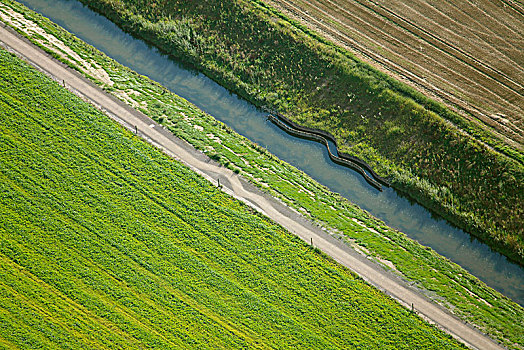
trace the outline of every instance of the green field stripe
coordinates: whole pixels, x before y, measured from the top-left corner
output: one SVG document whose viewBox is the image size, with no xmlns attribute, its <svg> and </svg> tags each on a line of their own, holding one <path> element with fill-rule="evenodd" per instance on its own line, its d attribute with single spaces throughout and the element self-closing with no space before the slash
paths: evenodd
<svg viewBox="0 0 524 350">
<path fill-rule="evenodd" d="M 72 348 L 87 347 L 105 348 L 101 342 L 93 342 L 92 339 L 88 339 L 88 332 L 83 333 L 66 325 L 66 321 L 71 325 L 75 324 L 77 320 L 61 320 L 59 315 L 56 314 L 56 307 L 51 310 L 45 309 L 41 302 L 35 301 L 10 287 L 0 283 L 0 295 L 5 295 L 1 304 L 3 308 L 8 310 L 12 315 L 12 320 L 18 320 L 14 322 L 24 323 L 29 327 L 35 328 L 39 324 L 45 323 L 52 331 L 42 332 L 42 336 L 49 340 L 49 344 L 58 342 L 64 347 Z"/>
<path fill-rule="evenodd" d="M 24 294 L 36 301 L 40 301 L 47 309 L 54 319 L 58 314 L 62 320 L 61 325 L 67 328 L 66 322 L 80 329 L 79 331 L 84 332 L 83 337 L 88 338 L 92 341 L 96 341 L 94 335 L 102 332 L 106 336 L 110 336 L 116 340 L 121 344 L 130 342 L 132 339 L 122 332 L 114 325 L 97 316 L 50 285 L 11 260 L 1 253 L 0 258 L 2 262 L 2 268 L 5 272 L 2 276 L 2 284 L 6 285 L 8 281 L 11 288 L 16 287 L 19 292 Z M 103 343 L 97 343 L 96 348 L 100 348 L 104 347 Z"/>
<path fill-rule="evenodd" d="M 4 338 L 11 343 L 12 343 L 21 348 L 46 348 L 50 349 L 53 348 L 53 344 L 49 340 L 45 338 L 30 325 L 19 321 L 18 318 L 13 316 L 10 311 L 4 309 L 2 305 L 0 305 L 0 324 L 4 325 L 0 329 L 0 336 Z"/>
<path fill-rule="evenodd" d="M 21 349 L 13 343 L 4 338 L 0 333 L 0 349 L 11 350 L 12 350 Z"/>
<path fill-rule="evenodd" d="M 143 317 L 141 317 L 131 310 L 122 305 L 118 307 L 122 309 L 124 316 L 131 317 L 132 319 L 144 321 Z M 100 292 L 93 291 L 93 293 L 98 294 L 97 299 L 102 300 L 107 300 L 108 296 L 104 294 L 100 294 Z M 89 286 L 82 283 L 82 280 L 78 280 L 73 284 L 82 286 L 87 289 L 89 289 Z M 144 303 L 144 295 L 136 295 L 137 300 L 141 300 L 141 303 Z M 90 265 L 88 260 L 80 263 L 82 265 L 89 269 L 89 266 L 84 265 L 86 264 Z M 31 243 L 27 248 L 29 249 L 35 245 Z M 127 297 L 128 300 L 132 300 L 132 294 Z M 148 324 L 148 329 L 152 330 L 150 322 Z M 80 254 L 75 260 L 79 260 L 77 259 L 82 257 Z M 51 262 L 47 262 L 48 266 L 49 264 L 54 265 Z M 59 250 L 64 251 L 64 247 Z M 147 306 L 147 303 L 142 306 L 145 307 Z M 115 302 L 110 300 L 107 302 Z M 59 266 L 54 267 L 59 269 Z M 44 255 L 42 257 L 45 261 Z M 55 255 L 56 259 L 59 257 Z M 179 317 L 182 315 L 175 315 Z M 72 276 L 68 278 L 71 279 Z M 155 306 L 158 307 L 158 305 Z M 139 267 L 141 266 L 136 266 Z"/>
<path fill-rule="evenodd" d="M 193 307 L 196 307 L 196 309 L 202 309 L 195 303 L 190 303 L 188 304 L 192 304 Z M 206 317 L 210 317 L 210 316 L 209 313 L 203 312 L 201 313 Z M 136 296 L 139 298 L 143 300 L 143 296 Z M 211 317 L 212 318 L 216 321 L 217 318 L 212 316 Z M 187 303 L 187 299 L 186 297 L 184 301 Z M 221 323 L 222 326 L 224 326 L 224 323 Z M 85 264 L 90 263 L 86 261 Z M 184 299 L 185 298 L 180 298 L 180 294 L 179 297 L 180 299 Z M 38 215 L 36 212 L 34 215 Z M 103 295 L 100 295 L 100 297 L 103 297 Z M 136 315 L 132 317 L 137 317 Z M 141 266 L 136 266 L 139 267 Z M 77 282 L 78 283 L 81 281 Z M 151 275 L 150 277 L 152 277 Z M 130 312 L 129 310 L 128 312 Z"/>
</svg>

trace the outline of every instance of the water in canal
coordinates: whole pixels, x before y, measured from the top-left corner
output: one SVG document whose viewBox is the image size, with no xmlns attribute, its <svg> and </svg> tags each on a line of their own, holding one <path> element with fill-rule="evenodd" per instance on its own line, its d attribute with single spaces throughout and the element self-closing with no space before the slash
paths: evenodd
<svg viewBox="0 0 524 350">
<path fill-rule="evenodd" d="M 388 224 L 460 265 L 486 283 L 524 306 L 524 268 L 510 262 L 502 255 L 495 252 L 463 231 L 453 227 L 444 220 L 435 217 L 420 205 L 411 203 L 388 187 L 381 193 L 366 183 L 362 177 L 353 171 L 330 162 L 325 147 L 317 143 L 294 138 L 267 121 L 264 114 L 249 103 L 232 94 L 205 76 L 190 70 L 161 54 L 155 49 L 123 32 L 110 21 L 86 8 L 76 0 L 18 0 L 34 10 L 42 14 L 122 64 L 160 83 L 172 91 L 188 100 L 251 140 L 264 147 L 283 160 L 304 171 L 317 181 L 342 195 Z"/>
</svg>

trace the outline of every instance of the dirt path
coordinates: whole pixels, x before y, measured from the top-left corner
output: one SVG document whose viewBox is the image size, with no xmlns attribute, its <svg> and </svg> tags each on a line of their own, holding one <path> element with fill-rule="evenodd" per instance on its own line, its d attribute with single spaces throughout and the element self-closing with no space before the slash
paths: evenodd
<svg viewBox="0 0 524 350">
<path fill-rule="evenodd" d="M 216 185 L 219 178 L 224 191 L 264 214 L 305 241 L 314 245 L 344 266 L 355 272 L 365 280 L 409 308 L 413 305 L 417 313 L 427 320 L 437 325 L 456 338 L 475 348 L 482 349 L 502 349 L 489 338 L 458 319 L 442 308 L 419 293 L 393 274 L 365 258 L 348 246 L 332 237 L 295 212 L 250 184 L 240 176 L 212 161 L 206 156 L 169 132 L 141 113 L 131 108 L 91 83 L 79 74 L 59 62 L 9 29 L 0 26 L 0 44 L 18 55 L 41 71 L 63 84 L 70 90 L 103 111 L 109 116 L 130 130 L 135 131 L 142 137 L 171 156 L 179 160 Z"/>
</svg>

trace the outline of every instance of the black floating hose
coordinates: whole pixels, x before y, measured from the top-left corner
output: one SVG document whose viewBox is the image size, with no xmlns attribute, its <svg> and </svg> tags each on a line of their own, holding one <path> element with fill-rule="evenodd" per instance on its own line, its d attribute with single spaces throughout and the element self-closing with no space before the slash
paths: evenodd
<svg viewBox="0 0 524 350">
<path fill-rule="evenodd" d="M 290 135 L 322 143 L 326 146 L 330 158 L 334 163 L 348 167 L 356 171 L 363 176 L 368 183 L 382 192 L 382 184 L 389 187 L 389 184 L 386 180 L 375 173 L 368 164 L 356 157 L 339 152 L 337 143 L 333 136 L 326 132 L 305 127 L 296 124 L 285 117 L 277 114 L 277 118 L 273 114 L 269 114 L 267 118 Z M 332 141 L 335 145 L 337 149 L 337 155 L 334 155 L 330 149 L 328 140 Z M 366 169 L 372 176 L 371 178 L 364 169 Z"/>
</svg>

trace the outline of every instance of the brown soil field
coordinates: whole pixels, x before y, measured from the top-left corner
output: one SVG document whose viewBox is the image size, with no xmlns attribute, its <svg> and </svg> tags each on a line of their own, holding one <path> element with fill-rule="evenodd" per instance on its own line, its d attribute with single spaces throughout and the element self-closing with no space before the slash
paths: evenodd
<svg viewBox="0 0 524 350">
<path fill-rule="evenodd" d="M 517 150 L 524 150 L 524 9 L 522 3 L 512 0 L 479 0 L 473 1 L 447 0 L 390 0 L 385 2 L 376 0 L 263 0 L 268 4 L 303 23 L 332 41 L 348 49 L 361 59 L 409 84 L 424 93 L 446 104 L 470 120 L 475 120 Z"/>
</svg>

